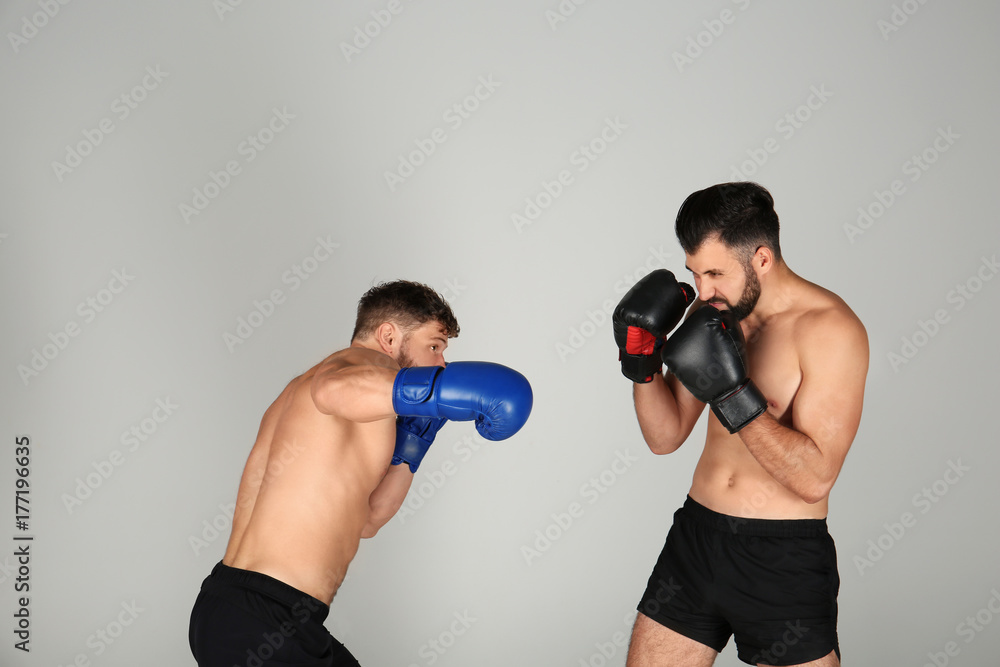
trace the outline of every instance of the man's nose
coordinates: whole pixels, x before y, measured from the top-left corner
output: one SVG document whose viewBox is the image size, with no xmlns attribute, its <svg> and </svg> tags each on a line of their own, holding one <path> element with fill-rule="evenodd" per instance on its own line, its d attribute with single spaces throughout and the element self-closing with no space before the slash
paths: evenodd
<svg viewBox="0 0 1000 667">
<path fill-rule="evenodd" d="M 714 285 L 707 281 L 700 281 L 700 284 L 697 285 L 698 297 L 701 301 L 707 302 L 716 297 L 717 291 Z"/>
</svg>

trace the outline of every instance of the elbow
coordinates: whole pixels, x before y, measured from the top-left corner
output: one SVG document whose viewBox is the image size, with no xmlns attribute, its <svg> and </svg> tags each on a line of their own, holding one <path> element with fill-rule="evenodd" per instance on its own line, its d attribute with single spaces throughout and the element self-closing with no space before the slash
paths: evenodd
<svg viewBox="0 0 1000 667">
<path fill-rule="evenodd" d="M 378 504 L 371 507 L 369 513 L 368 519 L 362 531 L 361 538 L 373 538 L 379 531 L 383 527 L 391 520 L 398 510 L 402 503 L 401 501 L 399 505 L 393 504 Z"/>
<path fill-rule="evenodd" d="M 391 516 L 383 517 L 372 513 L 362 530 L 360 537 L 366 539 L 371 538 L 378 534 L 379 530 L 387 523 Z"/>
<path fill-rule="evenodd" d="M 676 441 L 664 438 L 660 438 L 644 437 L 646 443 L 652 453 L 656 455 L 664 455 L 669 454 L 677 450 L 681 443 Z"/>
<path fill-rule="evenodd" d="M 825 494 L 815 493 L 808 493 L 800 494 L 800 498 L 806 503 L 811 505 L 816 504 L 820 502 L 827 497 Z"/>
<path fill-rule="evenodd" d="M 833 486 L 833 480 L 819 480 L 809 485 L 797 494 L 802 500 L 808 504 L 816 504 L 828 498 Z"/>
</svg>

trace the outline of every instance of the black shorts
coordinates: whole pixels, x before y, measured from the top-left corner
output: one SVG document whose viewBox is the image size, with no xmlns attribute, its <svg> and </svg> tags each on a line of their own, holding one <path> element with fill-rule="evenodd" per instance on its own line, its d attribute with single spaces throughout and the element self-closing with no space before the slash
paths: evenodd
<svg viewBox="0 0 1000 667">
<path fill-rule="evenodd" d="M 328 605 L 276 579 L 260 573 L 229 567 L 220 562 L 204 581 L 192 611 L 189 630 L 189 644 L 199 667 L 231 667 L 298 666 L 306 667 L 357 666 L 358 662 L 343 645 L 335 640 L 323 624 L 329 612 Z"/>
<path fill-rule="evenodd" d="M 824 520 L 767 520 L 732 517 L 712 511 L 689 498 L 677 513 L 637 611 L 670 629 L 720 652 L 734 634 L 739 659 L 748 664 L 795 665 L 819 659 L 833 651 L 840 656 L 836 625 L 839 584 L 835 546 Z"/>
</svg>

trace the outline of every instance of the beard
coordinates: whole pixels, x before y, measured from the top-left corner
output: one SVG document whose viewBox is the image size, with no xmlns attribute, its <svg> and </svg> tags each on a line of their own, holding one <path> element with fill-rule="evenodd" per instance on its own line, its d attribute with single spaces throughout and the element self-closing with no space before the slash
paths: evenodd
<svg viewBox="0 0 1000 667">
<path fill-rule="evenodd" d="M 738 321 L 742 321 L 752 313 L 759 299 L 761 292 L 761 286 L 758 278 L 748 262 L 744 267 L 746 280 L 746 284 L 738 302 L 734 305 L 726 301 L 721 301 L 726 305 L 733 315 Z"/>
<path fill-rule="evenodd" d="M 403 338 L 396 360 L 401 368 L 408 368 L 413 367 L 414 364 L 412 359 L 409 354 L 409 341 L 410 337 L 407 333 Z"/>
</svg>

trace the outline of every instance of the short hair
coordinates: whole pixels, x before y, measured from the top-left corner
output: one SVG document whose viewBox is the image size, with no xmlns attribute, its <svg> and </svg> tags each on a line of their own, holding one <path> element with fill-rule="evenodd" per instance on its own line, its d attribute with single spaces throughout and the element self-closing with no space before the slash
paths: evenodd
<svg viewBox="0 0 1000 667">
<path fill-rule="evenodd" d="M 679 241 L 686 254 L 692 254 L 709 238 L 716 237 L 731 249 L 746 252 L 748 256 L 761 246 L 766 246 L 772 250 L 777 261 L 781 259 L 779 239 L 779 221 L 771 194 L 761 185 L 751 182 L 735 182 L 714 185 L 689 195 L 679 209 L 676 220 L 675 229 Z"/>
<path fill-rule="evenodd" d="M 351 340 L 369 337 L 383 322 L 394 322 L 407 332 L 430 321 L 439 321 L 449 338 L 457 337 L 460 330 L 457 320 L 450 306 L 442 296 L 425 284 L 402 280 L 377 284 L 369 289 L 359 300 L 355 327 Z"/>
</svg>

